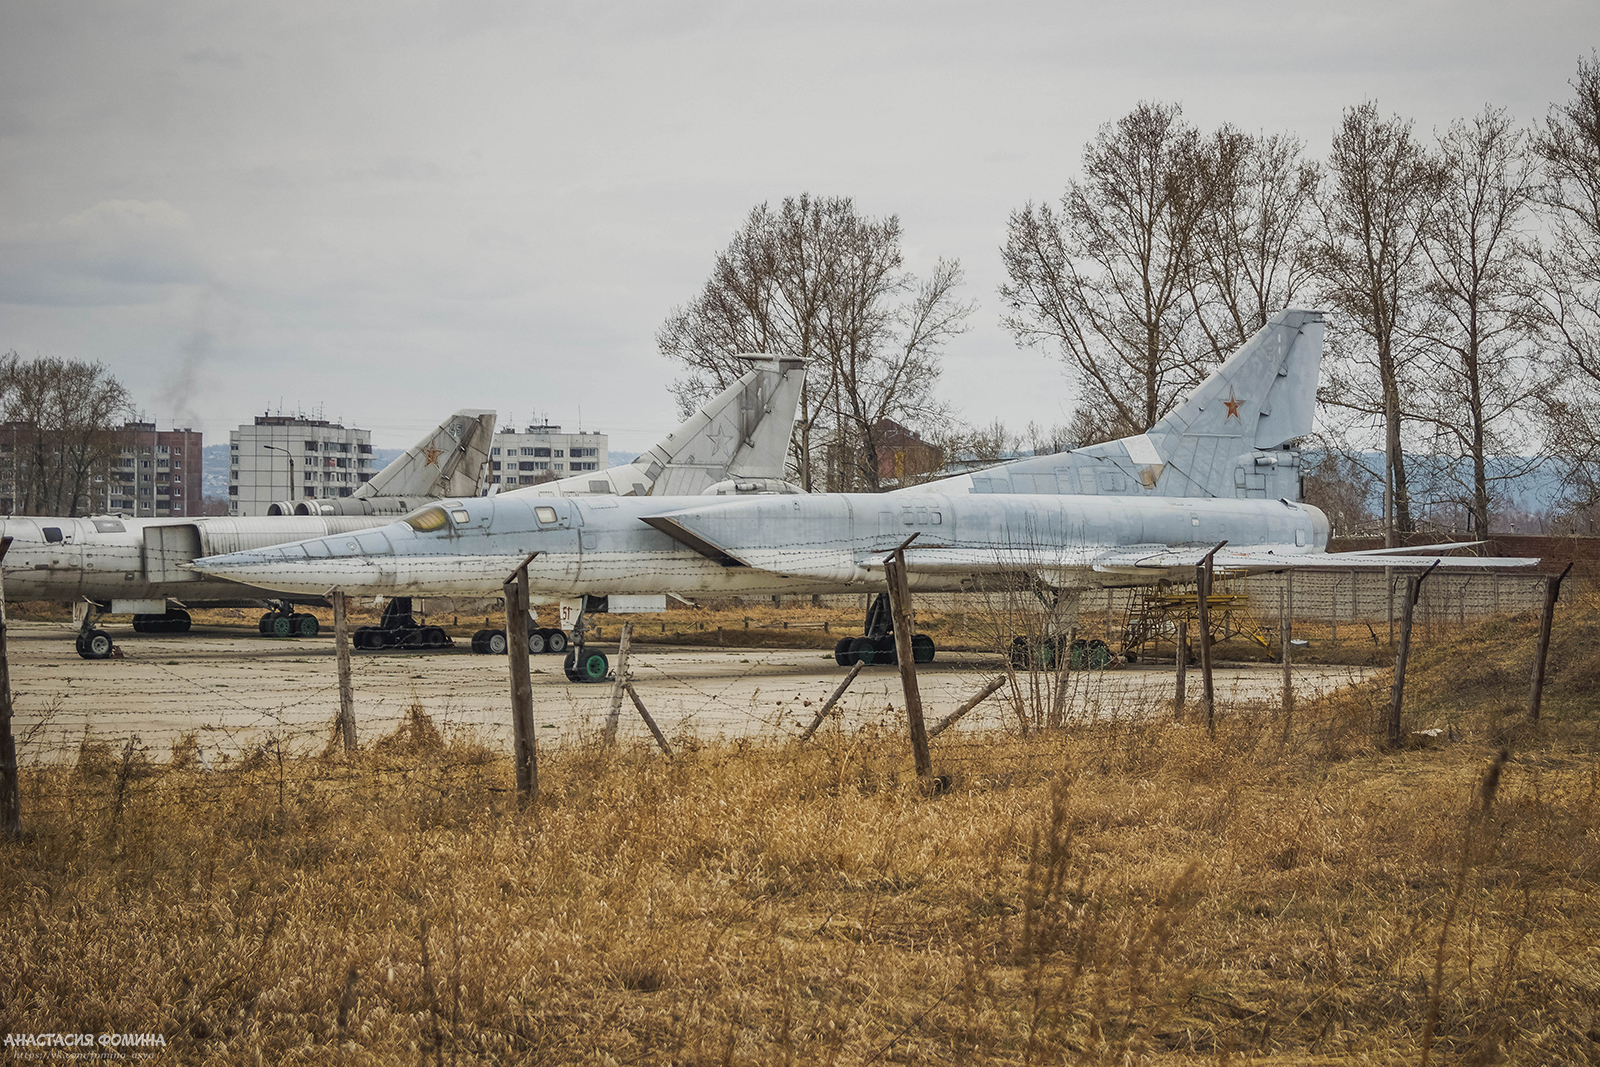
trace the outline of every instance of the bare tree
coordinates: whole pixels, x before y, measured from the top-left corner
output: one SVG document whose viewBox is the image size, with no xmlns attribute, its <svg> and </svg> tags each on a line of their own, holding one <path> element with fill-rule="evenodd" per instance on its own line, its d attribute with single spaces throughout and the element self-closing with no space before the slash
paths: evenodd
<svg viewBox="0 0 1600 1067">
<path fill-rule="evenodd" d="M 1187 263 L 1210 195 L 1199 134 L 1183 120 L 1179 105 L 1142 102 L 1123 118 L 1103 126 L 1083 151 L 1082 179 L 1069 182 L 1058 211 L 1031 203 L 1011 215 L 1003 255 L 1008 281 L 999 289 L 1007 310 L 1002 321 L 1020 345 L 1054 349 L 1072 369 L 1082 391 L 1077 412 L 1096 427 L 1092 435 L 1108 438 L 1143 432 L 1163 416 L 1204 373 L 1190 336 L 1193 309 L 1189 296 Z"/>
<path fill-rule="evenodd" d="M 1369 503 L 1376 481 L 1362 465 L 1336 451 L 1324 451 L 1317 455 L 1305 478 L 1304 492 L 1306 501 L 1322 510 L 1328 518 L 1333 536 L 1355 536 L 1369 529 L 1374 523 L 1375 518 Z"/>
<path fill-rule="evenodd" d="M 1600 58 L 1593 54 L 1579 61 L 1572 100 L 1552 107 L 1532 146 L 1544 169 L 1543 203 L 1547 210 L 1549 243 L 1538 251 L 1542 326 L 1559 353 L 1565 387 L 1546 396 L 1545 410 L 1550 450 L 1564 462 L 1569 500 L 1580 511 L 1600 505 L 1600 349 Z"/>
<path fill-rule="evenodd" d="M 904 269 L 899 218 L 870 219 L 859 215 L 849 197 L 787 197 L 776 212 L 764 204 L 754 209 L 718 259 L 698 299 L 674 311 L 657 335 L 659 350 L 689 371 L 673 388 L 685 415 L 743 372 L 735 354 L 757 350 L 810 360 L 792 447 L 793 461 L 803 488 L 878 488 L 879 466 L 873 428 L 887 418 L 938 418 L 939 406 L 932 400 L 942 347 L 963 329 L 973 307 L 955 298 L 962 273 L 958 261 L 939 261 L 925 282 Z M 819 480 L 814 469 L 818 454 L 827 459 L 827 477 Z"/>
<path fill-rule="evenodd" d="M 14 351 L 0 360 L 0 398 L 5 424 L 0 454 L 8 454 L 12 509 L 14 513 L 77 516 L 93 509 L 96 502 L 95 479 L 104 476 L 109 460 L 119 449 L 118 423 L 130 412 L 130 398 L 126 389 L 101 364 L 42 357 L 23 362 Z"/>
<path fill-rule="evenodd" d="M 1250 135 L 1226 124 L 1204 144 L 1204 160 L 1211 191 L 1209 208 L 1199 216 L 1189 260 L 1189 291 L 1212 358 L 1219 362 L 1263 327 L 1272 314 L 1293 305 L 1311 278 L 1315 267 L 1313 217 L 1320 172 L 1316 164 L 1302 158 L 1303 143 L 1290 135 Z"/>
<path fill-rule="evenodd" d="M 1328 158 L 1328 177 L 1318 197 L 1321 233 L 1318 251 L 1318 283 L 1326 300 L 1347 316 L 1364 343 L 1346 331 L 1325 376 L 1320 395 L 1323 403 L 1382 418 L 1386 482 L 1385 544 L 1397 544 L 1397 534 L 1413 528 L 1403 449 L 1405 375 L 1413 352 L 1408 346 L 1407 318 L 1416 315 L 1426 277 L 1420 263 L 1421 220 L 1425 206 L 1438 188 L 1437 169 L 1413 134 L 1410 121 L 1395 117 L 1382 119 L 1371 101 L 1347 109 Z"/>
<path fill-rule="evenodd" d="M 926 423 L 941 420 L 944 409 L 932 397 L 939 373 L 938 356 L 947 340 L 963 331 L 972 306 L 953 297 L 963 275 L 958 262 L 940 260 L 903 305 L 890 304 L 890 295 L 910 287 L 906 280 L 896 278 L 887 255 L 856 263 L 835 291 L 824 327 L 825 348 L 837 366 L 839 412 L 834 432 L 852 446 L 857 458 L 854 485 L 839 484 L 838 489 L 861 488 L 874 492 L 880 489 L 880 453 L 877 429 L 885 419 L 915 417 Z M 872 245 L 864 241 L 855 246 L 868 253 Z M 898 247 L 891 258 L 898 266 Z"/>
<path fill-rule="evenodd" d="M 1534 162 L 1526 149 L 1526 137 L 1501 109 L 1489 107 L 1469 123 L 1457 119 L 1439 140 L 1440 191 L 1425 213 L 1422 248 L 1429 269 L 1425 285 L 1428 311 L 1417 332 L 1426 345 L 1427 389 L 1419 392 L 1419 407 L 1435 429 L 1435 455 L 1463 458 L 1471 470 L 1464 480 L 1454 463 L 1439 465 L 1440 478 L 1461 484 L 1472 529 L 1482 536 L 1491 530 L 1491 483 L 1524 475 L 1537 461 L 1515 462 L 1491 472 L 1491 458 L 1515 456 L 1529 445 L 1525 412 L 1543 384 L 1527 351 L 1535 323 L 1522 230 L 1537 190 Z"/>
</svg>

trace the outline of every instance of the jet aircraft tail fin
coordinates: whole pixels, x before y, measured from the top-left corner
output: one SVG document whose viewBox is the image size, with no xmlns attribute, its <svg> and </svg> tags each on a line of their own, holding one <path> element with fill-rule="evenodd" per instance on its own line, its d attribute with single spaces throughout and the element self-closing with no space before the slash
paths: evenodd
<svg viewBox="0 0 1600 1067">
<path fill-rule="evenodd" d="M 611 494 L 629 496 L 697 495 L 719 483 L 732 481 L 762 484 L 764 488 L 782 480 L 806 366 L 804 360 L 753 353 L 739 357 L 752 365 L 740 378 L 630 464 L 509 491 L 501 495 L 563 496 Z"/>
<path fill-rule="evenodd" d="M 1324 320 L 1321 312 L 1290 309 L 1278 313 L 1195 389 L 1182 403 L 1144 434 L 1048 456 L 1039 456 L 981 471 L 958 480 L 970 480 L 970 492 L 1038 492 L 1079 494 L 1300 499 L 1299 454 L 1288 446 L 1312 430 L 1324 335 Z M 949 481 L 918 488 L 944 492 L 960 489 Z"/>
<path fill-rule="evenodd" d="M 417 499 L 476 496 L 488 461 L 496 419 L 495 411 L 464 409 L 453 414 L 401 456 L 386 466 L 352 494 L 357 499 L 401 497 Z"/>
<path fill-rule="evenodd" d="M 760 354 L 741 355 L 752 368 L 689 419 L 639 458 L 640 464 L 660 463 L 663 469 L 652 480 L 651 496 L 697 495 L 716 483 L 731 480 L 782 480 L 806 366 L 804 360 Z"/>
</svg>

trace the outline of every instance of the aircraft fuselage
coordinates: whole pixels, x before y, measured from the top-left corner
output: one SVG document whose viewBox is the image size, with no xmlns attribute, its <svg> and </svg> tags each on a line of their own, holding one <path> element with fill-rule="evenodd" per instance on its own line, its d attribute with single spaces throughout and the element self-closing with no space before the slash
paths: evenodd
<svg viewBox="0 0 1600 1067">
<path fill-rule="evenodd" d="M 335 587 L 366 594 L 491 595 L 529 555 L 530 591 L 543 596 L 668 593 L 700 595 L 836 592 L 883 586 L 882 556 L 915 534 L 914 548 L 926 565 L 911 573 L 911 587 L 925 592 L 972 589 L 976 574 L 993 574 L 996 562 L 1059 577 L 1062 584 L 1132 584 L 1156 580 L 1158 573 L 1094 569 L 1088 564 L 1109 549 L 1214 544 L 1265 546 L 1286 555 L 1324 552 L 1329 528 L 1321 512 L 1306 505 L 1275 500 L 1045 495 L 906 496 L 830 494 L 749 497 L 735 500 L 695 498 L 486 499 L 443 501 L 403 523 L 200 562 L 207 573 L 290 592 L 319 593 Z"/>
<path fill-rule="evenodd" d="M 187 602 L 248 599 L 279 596 L 275 591 L 242 587 L 239 583 L 210 577 L 182 566 L 197 556 L 248 550 L 325 534 L 373 528 L 394 520 L 382 517 L 280 517 L 161 518 L 157 519 L 21 517 L 0 518 L 0 535 L 14 539 L 4 561 L 4 595 L 11 600 L 154 600 L 172 597 Z"/>
</svg>

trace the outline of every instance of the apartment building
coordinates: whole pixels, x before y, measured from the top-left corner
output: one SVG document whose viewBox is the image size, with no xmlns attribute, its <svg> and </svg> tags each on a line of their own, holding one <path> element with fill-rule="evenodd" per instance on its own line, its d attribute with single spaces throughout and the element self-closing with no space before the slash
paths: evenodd
<svg viewBox="0 0 1600 1067">
<path fill-rule="evenodd" d="M 262 516 L 273 502 L 307 499 L 331 499 L 349 496 L 374 475 L 371 431 L 304 416 L 268 413 L 230 433 L 229 515 Z"/>
<path fill-rule="evenodd" d="M 538 484 L 567 477 L 571 474 L 604 469 L 609 465 L 607 435 L 596 432 L 563 433 L 559 425 L 540 424 L 527 426 L 523 431 L 507 430 L 496 433 L 490 456 L 489 486 L 507 488 Z"/>
</svg>

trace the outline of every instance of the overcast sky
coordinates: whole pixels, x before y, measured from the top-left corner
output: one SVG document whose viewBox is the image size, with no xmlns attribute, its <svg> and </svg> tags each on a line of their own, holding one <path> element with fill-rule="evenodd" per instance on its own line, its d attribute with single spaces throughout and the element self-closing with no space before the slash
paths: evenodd
<svg viewBox="0 0 1600 1067">
<path fill-rule="evenodd" d="M 941 392 L 969 422 L 1063 422 L 1073 400 L 1059 361 L 1016 345 L 998 325 L 999 250 L 1008 213 L 1030 200 L 1058 198 L 1094 130 L 1144 98 L 1179 102 L 1196 125 L 1296 132 L 1320 158 L 1345 106 L 1368 98 L 1432 131 L 1493 101 L 1527 122 L 1567 97 L 1578 58 L 1600 43 L 1600 3 L 1591 0 L 1449 3 L 921 3 L 511 2 L 216 4 L 0 0 L 0 351 L 104 361 L 161 424 L 195 425 L 211 443 L 264 409 L 315 410 L 373 430 L 376 445 L 405 446 L 456 407 L 492 407 L 522 423 L 533 416 L 610 433 L 614 449 L 642 449 L 676 422 L 654 336 L 667 314 L 699 291 L 714 257 L 753 205 L 802 192 L 853 196 L 863 213 L 900 215 L 911 269 L 959 257 L 978 313 L 947 354 Z"/>
</svg>

